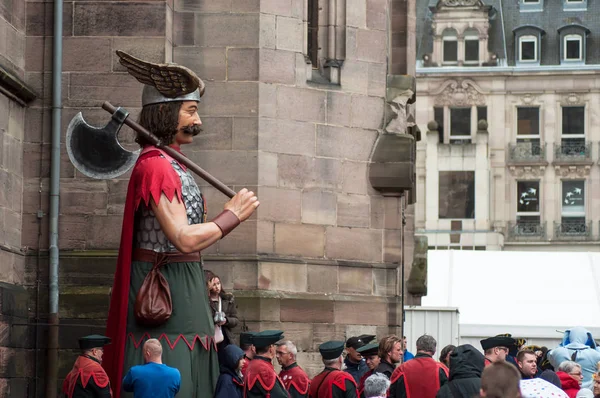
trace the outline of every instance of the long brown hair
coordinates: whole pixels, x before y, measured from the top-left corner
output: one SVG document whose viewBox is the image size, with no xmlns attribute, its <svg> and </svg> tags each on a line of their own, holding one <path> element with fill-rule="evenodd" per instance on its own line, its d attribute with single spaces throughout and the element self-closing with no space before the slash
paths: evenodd
<svg viewBox="0 0 600 398">
<path fill-rule="evenodd" d="M 181 101 L 174 101 L 164 103 L 150 104 L 143 107 L 138 119 L 138 123 L 144 127 L 160 139 L 162 145 L 168 145 L 172 143 L 177 132 L 177 128 L 179 123 L 179 113 L 182 103 Z M 138 134 L 135 141 L 141 146 L 152 144 Z"/>
</svg>

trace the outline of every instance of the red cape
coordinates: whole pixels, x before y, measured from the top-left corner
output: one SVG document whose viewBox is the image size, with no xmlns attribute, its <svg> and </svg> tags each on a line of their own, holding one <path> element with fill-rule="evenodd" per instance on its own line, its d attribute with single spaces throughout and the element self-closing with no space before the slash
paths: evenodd
<svg viewBox="0 0 600 398">
<path fill-rule="evenodd" d="M 349 373 L 339 370 L 335 370 L 329 371 L 325 370 L 314 378 L 311 383 L 309 397 L 320 397 L 331 398 L 333 393 L 333 386 L 338 387 L 341 391 L 346 391 L 346 381 L 349 380 L 356 388 L 356 383 L 353 377 Z M 324 391 L 325 395 L 319 393 L 319 391 Z"/>
<path fill-rule="evenodd" d="M 112 343 L 105 347 L 103 359 L 103 366 L 109 378 L 115 392 L 115 398 L 120 397 L 124 360 L 125 345 L 127 337 L 127 321 L 131 263 L 135 213 L 142 200 L 149 207 L 151 197 L 157 204 L 163 192 L 170 202 L 176 196 L 183 203 L 181 191 L 181 181 L 177 173 L 170 163 L 170 157 L 163 158 L 159 156 L 162 151 L 152 147 L 146 147 L 138 159 L 132 173 L 128 187 L 123 220 L 120 246 L 109 310 L 106 335 L 112 339 Z"/>
<path fill-rule="evenodd" d="M 391 378 L 392 385 L 403 376 L 406 394 L 406 398 L 435 398 L 437 393 L 440 388 L 440 383 L 439 370 L 442 368 L 448 377 L 448 370 L 445 365 L 429 357 L 415 357 L 396 368 Z"/>
<path fill-rule="evenodd" d="M 285 388 L 289 391 L 292 386 L 302 395 L 305 395 L 308 391 L 310 384 L 310 380 L 306 373 L 300 366 L 297 365 L 287 370 L 283 370 L 279 373 L 279 377 L 282 381 Z"/>
<path fill-rule="evenodd" d="M 109 383 L 109 379 L 105 371 L 99 363 L 85 356 L 79 356 L 75 362 L 73 368 L 66 377 L 63 383 L 62 391 L 69 398 L 71 398 L 78 380 L 81 380 L 82 387 L 86 388 L 91 378 L 93 378 L 95 384 L 101 388 L 105 388 Z"/>
</svg>

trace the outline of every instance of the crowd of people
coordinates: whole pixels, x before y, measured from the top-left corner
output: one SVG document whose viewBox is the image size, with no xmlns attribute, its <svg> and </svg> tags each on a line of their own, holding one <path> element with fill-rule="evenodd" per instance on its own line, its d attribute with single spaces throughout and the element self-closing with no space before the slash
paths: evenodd
<svg viewBox="0 0 600 398">
<path fill-rule="evenodd" d="M 286 339 L 280 330 L 241 333 L 238 347 L 229 330 L 223 333 L 224 338 L 219 344 L 220 374 L 214 392 L 207 391 L 206 396 L 216 398 L 304 398 L 471 398 L 476 397 L 499 398 L 572 398 L 585 397 L 600 398 L 600 372 L 594 367 L 589 366 L 600 354 L 590 333 L 583 328 L 577 327 L 566 331 L 562 343 L 554 349 L 526 344 L 523 339 L 516 339 L 508 335 L 498 335 L 481 340 L 481 350 L 469 344 L 445 346 L 440 352 L 439 360 L 433 359 L 438 349 L 435 338 L 426 334 L 417 339 L 415 356 L 407 350 L 406 339 L 393 335 L 384 337 L 377 343 L 374 335 L 352 336 L 345 341 L 329 341 L 318 346 L 324 370 L 311 379 L 297 362 L 298 347 L 291 341 Z M 135 398 L 157 397 L 171 398 L 178 394 L 181 384 L 180 370 L 162 363 L 162 347 L 158 339 L 147 339 L 143 345 L 144 365 L 131 366 L 122 381 L 122 391 L 133 393 Z M 76 396 L 81 369 L 87 368 L 91 377 L 92 397 L 111 397 L 110 384 L 100 365 L 104 346 L 111 340 L 103 336 L 94 335 L 80 339 L 82 354 L 65 380 L 64 388 L 68 396 Z M 218 276 L 212 274 L 207 280 L 212 301 L 218 302 L 217 297 L 233 302 L 233 297 L 223 295 Z M 218 308 L 223 306 L 217 304 L 214 313 L 216 324 L 224 325 L 237 323 L 230 317 L 234 312 L 223 315 L 225 319 L 217 320 Z M 274 366 L 275 359 L 282 370 L 278 374 Z"/>
</svg>

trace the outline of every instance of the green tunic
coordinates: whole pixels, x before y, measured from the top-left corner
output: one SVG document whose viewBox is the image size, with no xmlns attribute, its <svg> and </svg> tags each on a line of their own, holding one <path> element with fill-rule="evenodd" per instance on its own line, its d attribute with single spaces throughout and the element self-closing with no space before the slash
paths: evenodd
<svg viewBox="0 0 600 398">
<path fill-rule="evenodd" d="M 127 324 L 128 335 L 125 350 L 124 374 L 134 365 L 143 364 L 142 343 L 150 338 L 158 338 L 163 347 L 163 363 L 179 370 L 181 374 L 181 388 L 177 397 L 194 398 L 212 398 L 219 374 L 219 368 L 216 349 L 213 342 L 214 325 L 209 306 L 202 265 L 198 262 L 183 262 L 166 264 L 159 269 L 169 283 L 172 298 L 173 310 L 171 318 L 163 325 L 153 328 L 141 327 L 135 322 L 134 311 L 135 296 L 146 276 L 152 267 L 152 263 L 135 261 L 131 265 L 131 280 Z M 133 394 L 123 392 L 121 397 L 132 398 Z"/>
</svg>

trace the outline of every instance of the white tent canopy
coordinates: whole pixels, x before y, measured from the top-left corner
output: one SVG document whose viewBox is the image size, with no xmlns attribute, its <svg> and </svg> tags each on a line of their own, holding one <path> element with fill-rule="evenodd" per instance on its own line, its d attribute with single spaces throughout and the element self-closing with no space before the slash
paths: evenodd
<svg viewBox="0 0 600 398">
<path fill-rule="evenodd" d="M 510 333 L 514 336 L 528 338 L 528 344 L 544 344 L 550 347 L 561 340 L 563 330 L 576 326 L 583 326 L 589 329 L 596 338 L 600 338 L 600 253 L 572 252 L 455 251 L 444 251 L 430 250 L 428 254 L 428 295 L 422 298 L 422 307 L 457 307 L 459 311 L 460 342 L 474 344 L 478 339 L 502 333 Z"/>
</svg>

